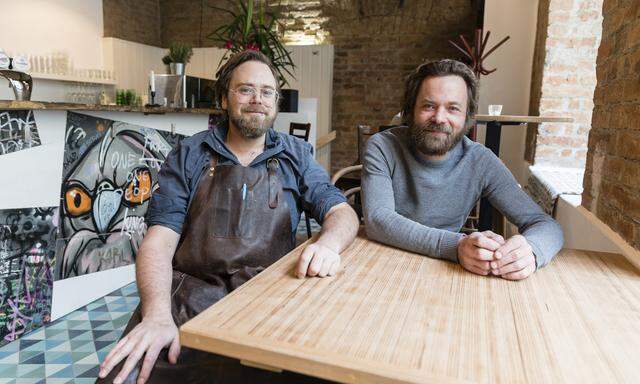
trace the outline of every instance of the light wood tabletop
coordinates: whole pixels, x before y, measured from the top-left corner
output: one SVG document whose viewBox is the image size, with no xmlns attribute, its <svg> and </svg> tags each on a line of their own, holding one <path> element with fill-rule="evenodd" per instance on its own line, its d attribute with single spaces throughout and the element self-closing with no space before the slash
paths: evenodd
<svg viewBox="0 0 640 384">
<path fill-rule="evenodd" d="M 487 115 L 479 114 L 475 116 L 477 122 L 488 122 L 492 121 L 503 122 L 533 123 L 570 123 L 574 121 L 573 117 L 565 116 L 528 116 L 506 115 Z"/>
<path fill-rule="evenodd" d="M 241 359 L 247 364 L 288 370 L 341 382 L 360 383 L 406 382 L 411 383 L 479 382 L 484 383 L 531 383 L 636 382 L 640 377 L 640 274 L 622 255 L 570 250 L 563 250 L 549 265 L 522 282 L 512 282 L 498 278 L 473 275 L 456 264 L 429 258 L 379 244 L 360 236 L 343 254 L 341 271 L 336 277 L 296 279 L 291 272 L 302 249 L 298 248 L 180 328 L 182 345 Z"/>
</svg>

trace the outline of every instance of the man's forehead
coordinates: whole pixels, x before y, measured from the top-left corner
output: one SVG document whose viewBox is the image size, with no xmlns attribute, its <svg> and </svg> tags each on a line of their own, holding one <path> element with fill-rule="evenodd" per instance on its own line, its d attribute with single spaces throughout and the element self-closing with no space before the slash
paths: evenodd
<svg viewBox="0 0 640 384">
<path fill-rule="evenodd" d="M 451 101 L 458 101 L 462 102 L 467 100 L 467 89 L 466 82 L 461 77 L 453 75 L 449 76 L 445 76 L 429 77 L 424 79 L 420 87 L 419 98 L 424 98 L 451 99 Z"/>
<path fill-rule="evenodd" d="M 248 84 L 258 86 L 269 86 L 276 87 L 276 81 L 269 67 L 264 63 L 257 61 L 248 61 L 238 66 L 233 72 L 231 80 L 231 83 L 235 85 L 244 84 Z"/>
</svg>

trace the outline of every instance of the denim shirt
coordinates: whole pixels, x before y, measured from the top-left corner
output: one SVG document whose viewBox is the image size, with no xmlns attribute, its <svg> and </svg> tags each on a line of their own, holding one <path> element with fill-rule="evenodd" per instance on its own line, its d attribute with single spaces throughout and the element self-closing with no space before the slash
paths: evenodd
<svg viewBox="0 0 640 384">
<path fill-rule="evenodd" d="M 228 128 L 225 122 L 182 140 L 179 145 L 170 152 L 158 175 L 158 188 L 153 193 L 146 217 L 147 226 L 161 225 L 169 228 L 176 232 L 181 233 L 190 202 L 194 196 L 200 177 L 209 166 L 213 151 L 219 155 L 218 165 L 240 164 L 237 158 L 224 143 Z M 269 129 L 266 135 L 264 152 L 256 157 L 249 166 L 254 167 L 265 167 L 268 159 L 274 157 L 279 160 L 279 174 L 285 198 L 290 210 L 293 237 L 303 210 L 320 223 L 331 208 L 335 205 L 347 201 L 339 190 L 331 184 L 327 173 L 313 158 L 313 147 L 308 143 L 298 138 Z"/>
</svg>

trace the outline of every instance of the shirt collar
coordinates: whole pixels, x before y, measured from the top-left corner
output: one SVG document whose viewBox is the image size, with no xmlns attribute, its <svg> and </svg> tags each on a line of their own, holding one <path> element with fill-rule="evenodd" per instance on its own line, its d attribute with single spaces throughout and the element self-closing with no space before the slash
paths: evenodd
<svg viewBox="0 0 640 384">
<path fill-rule="evenodd" d="M 209 130 L 210 134 L 206 135 L 205 138 L 204 143 L 220 155 L 232 160 L 237 161 L 236 157 L 226 145 L 225 141 L 229 127 L 226 119 L 219 121 L 214 121 L 210 119 Z M 253 163 L 255 163 L 267 158 L 271 157 L 284 150 L 283 144 L 281 139 L 277 132 L 273 128 L 269 128 L 266 134 L 265 141 L 265 151 L 255 159 Z"/>
</svg>

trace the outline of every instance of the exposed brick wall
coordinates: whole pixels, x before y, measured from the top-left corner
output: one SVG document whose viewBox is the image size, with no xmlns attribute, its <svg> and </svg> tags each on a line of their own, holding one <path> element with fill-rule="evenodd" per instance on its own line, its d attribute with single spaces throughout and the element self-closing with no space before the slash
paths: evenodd
<svg viewBox="0 0 640 384">
<path fill-rule="evenodd" d="M 471 0 L 432 1 L 363 0 L 357 1 L 290 1 L 283 1 L 287 30 L 286 38 L 290 41 L 324 41 L 335 46 L 332 126 L 337 132 L 337 137 L 332 146 L 332 166 L 334 170 L 352 164 L 357 158 L 356 125 L 367 124 L 375 127 L 386 124 L 400 110 L 403 95 L 404 79 L 408 73 L 424 60 L 445 57 L 458 57 L 457 52 L 449 46 L 447 39 L 454 39 L 460 34 L 471 35 L 475 25 L 475 18 Z M 307 39 L 300 39 L 301 34 Z"/>
<path fill-rule="evenodd" d="M 636 248 L 640 249 L 640 50 L 640 7 L 636 0 L 605 0 L 603 10 L 604 17 L 602 41 L 598 54 L 597 65 L 598 84 L 595 91 L 593 119 L 589 138 L 582 204 Z"/>
<path fill-rule="evenodd" d="M 154 46 L 161 46 L 161 31 L 160 8 L 159 0 L 103 0 L 103 21 L 104 37 L 113 37 Z"/>
<path fill-rule="evenodd" d="M 538 22 L 532 79 L 530 114 L 549 116 L 572 116 L 575 122 L 571 124 L 546 123 L 539 126 L 533 125 L 528 126 L 525 159 L 538 165 L 549 165 L 575 167 L 584 167 L 587 150 L 587 138 L 591 125 L 593 106 L 593 94 L 596 83 L 596 75 L 595 62 L 600 41 L 602 17 L 602 0 L 540 0 L 539 5 Z"/>
<path fill-rule="evenodd" d="M 536 36 L 532 69 L 532 73 L 529 108 L 529 115 L 536 116 L 540 114 L 539 107 L 541 95 L 544 66 L 547 51 L 546 49 L 547 33 L 549 18 L 549 6 L 550 0 L 539 0 L 536 31 Z M 533 164 L 534 162 L 536 140 L 538 132 L 537 125 L 532 125 L 527 126 L 527 131 L 525 151 L 525 159 Z"/>
<path fill-rule="evenodd" d="M 228 9 L 230 8 L 230 2 L 223 0 L 208 0 L 203 2 L 200 0 L 160 0 L 162 27 L 161 39 L 163 47 L 168 47 L 173 41 L 189 43 L 196 47 L 208 47 L 217 46 L 207 36 L 222 24 L 230 22 L 228 14 L 223 11 L 217 10 L 211 7 L 212 6 Z"/>
<path fill-rule="evenodd" d="M 335 48 L 332 120 L 332 126 L 337 132 L 337 138 L 332 145 L 332 166 L 333 170 L 352 164 L 356 159 L 357 150 L 356 129 L 357 124 L 367 124 L 375 127 L 388 123 L 401 107 L 404 77 L 424 60 L 447 57 L 457 59 L 460 55 L 448 44 L 447 39 L 456 39 L 459 34 L 472 35 L 476 18 L 474 11 L 479 0 L 449 0 L 445 2 L 436 0 L 407 1 L 395 0 L 273 0 L 268 5 L 278 6 L 285 29 L 285 42 L 293 44 L 333 44 Z M 214 46 L 206 36 L 229 19 L 227 15 L 206 5 L 230 7 L 226 0 L 207 0 L 203 8 L 201 0 L 159 0 L 162 30 L 160 46 L 166 46 L 172 41 L 190 42 L 195 46 Z"/>
</svg>

